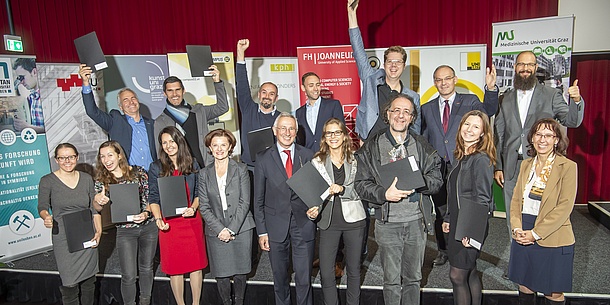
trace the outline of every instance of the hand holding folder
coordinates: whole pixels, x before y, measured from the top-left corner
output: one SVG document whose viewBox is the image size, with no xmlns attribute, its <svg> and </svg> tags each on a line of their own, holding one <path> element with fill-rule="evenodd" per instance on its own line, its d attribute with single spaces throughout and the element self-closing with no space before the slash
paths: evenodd
<svg viewBox="0 0 610 305">
<path fill-rule="evenodd" d="M 329 189 L 330 185 L 325 180 L 311 162 L 308 162 L 300 168 L 297 172 L 293 174 L 291 178 L 286 181 L 288 185 L 309 208 L 316 206 L 321 206 L 329 195 Z"/>
</svg>

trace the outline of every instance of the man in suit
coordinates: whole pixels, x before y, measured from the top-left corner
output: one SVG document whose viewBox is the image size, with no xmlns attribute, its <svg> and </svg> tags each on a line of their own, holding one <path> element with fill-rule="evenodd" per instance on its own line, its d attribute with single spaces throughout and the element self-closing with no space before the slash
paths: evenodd
<svg viewBox="0 0 610 305">
<path fill-rule="evenodd" d="M 414 118 L 414 122 L 409 129 L 420 135 L 421 124 L 420 109 L 420 96 L 414 91 L 405 86 L 400 79 L 406 67 L 407 53 L 401 46 L 392 46 L 384 52 L 384 58 L 383 69 L 374 69 L 369 63 L 368 57 L 365 51 L 356 13 L 358 4 L 355 4 L 352 8 L 352 1 L 347 7 L 348 12 L 349 32 L 350 40 L 353 51 L 353 56 L 357 65 L 359 78 L 362 82 L 362 97 L 358 109 L 355 129 L 360 138 L 364 140 L 378 133 L 383 129 L 389 128 L 383 117 L 383 109 L 386 103 L 392 98 L 401 93 L 405 94 L 410 97 L 415 105 L 415 109 L 418 116 Z"/>
<path fill-rule="evenodd" d="M 528 147 L 527 136 L 533 124 L 538 120 L 544 118 L 554 118 L 566 127 L 575 128 L 581 125 L 584 114 L 584 101 L 580 94 L 577 79 L 568 90 L 570 101 L 567 105 L 559 90 L 539 84 L 536 77 L 537 59 L 534 53 L 530 51 L 523 51 L 517 57 L 515 63 L 514 88 L 504 94 L 495 120 L 496 168 L 494 179 L 503 189 L 503 197 L 506 208 L 508 229 L 511 233 L 510 216 L 510 204 L 522 160 L 529 158 L 526 153 Z"/>
<path fill-rule="evenodd" d="M 306 94 L 307 98 L 306 104 L 300 107 L 296 111 L 296 119 L 300 122 L 297 137 L 297 143 L 315 152 L 319 151 L 319 142 L 322 136 L 324 123 L 329 119 L 334 117 L 340 119 L 345 125 L 344 117 L 341 104 L 338 100 L 322 98 L 320 95 L 321 87 L 320 78 L 313 72 L 307 72 L 302 77 L 302 81 L 301 90 Z"/>
<path fill-rule="evenodd" d="M 240 128 L 242 149 L 241 154 L 242 161 L 247 164 L 250 172 L 253 171 L 255 163 L 250 152 L 248 137 L 250 131 L 272 126 L 279 113 L 276 109 L 276 104 L 278 97 L 278 88 L 273 82 L 265 82 L 261 84 L 258 93 L 258 104 L 254 101 L 251 95 L 250 86 L 247 75 L 245 56 L 245 52 L 249 46 L 249 39 L 240 39 L 237 44 L 236 59 L 236 86 L 238 106 L 241 113 Z"/>
<path fill-rule="evenodd" d="M 92 91 L 90 80 L 92 70 L 84 64 L 80 64 L 79 73 L 82 80 L 82 95 L 83 101 L 87 115 L 109 134 L 111 140 L 115 140 L 120 144 L 128 158 L 129 164 L 141 166 L 148 171 L 151 163 L 157 159 L 157 154 L 155 150 L 154 120 L 141 115 L 139 111 L 139 101 L 135 92 L 129 88 L 124 88 L 119 91 L 118 96 L 118 106 L 122 113 L 116 110 L 111 110 L 108 114 L 97 107 Z"/>
<path fill-rule="evenodd" d="M 297 305 L 312 305 L 311 275 L 315 238 L 315 224 L 307 218 L 306 213 L 309 207 L 287 186 L 286 181 L 306 163 L 312 159 L 313 151 L 294 143 L 298 126 L 296 118 L 290 114 L 285 112 L 280 114 L 273 125 L 273 131 L 277 139 L 277 144 L 257 154 L 254 176 L 254 213 L 260 248 L 264 251 L 268 251 L 274 280 L 275 305 L 290 305 L 290 288 L 289 259 L 292 247 L 292 265 L 295 273 L 296 297 Z"/>
<path fill-rule="evenodd" d="M 460 122 L 464 114 L 472 110 L 481 110 L 491 117 L 496 113 L 498 106 L 498 89 L 496 85 L 496 67 L 487 68 L 485 82 L 486 80 L 484 102 L 482 104 L 478 97 L 472 94 L 461 94 L 456 92 L 455 88 L 458 81 L 453 68 L 447 65 L 441 65 L 434 70 L 433 77 L 435 86 L 439 92 L 439 96 L 425 104 L 421 107 L 422 113 L 422 135 L 437 151 L 442 158 L 441 169 L 443 176 L 443 186 L 437 194 L 432 195 L 435 205 L 436 212 L 435 231 L 437 244 L 439 252 L 432 264 L 439 266 L 444 264 L 448 261 L 446 243 L 446 237 L 442 230 L 443 218 L 446 212 L 447 206 L 446 180 L 452 164 L 454 164 L 454 151 L 456 144 L 456 137 Z"/>
<path fill-rule="evenodd" d="M 166 105 L 165 109 L 156 119 L 154 125 L 154 134 L 158 136 L 159 132 L 166 126 L 175 126 L 182 132 L 186 139 L 192 156 L 196 159 L 201 168 L 212 162 L 213 158 L 208 154 L 205 146 L 204 139 L 208 132 L 208 121 L 215 119 L 227 112 L 229 108 L 226 91 L 224 84 L 220 78 L 220 74 L 216 66 L 212 64 L 211 68 L 217 100 L 217 104 L 207 105 L 200 104 L 190 105 L 183 98 L 185 91 L 182 81 L 178 77 L 172 76 L 165 79 L 163 85 L 164 94 L 166 97 Z M 156 144 L 158 151 L 159 145 L 157 140 Z"/>
</svg>

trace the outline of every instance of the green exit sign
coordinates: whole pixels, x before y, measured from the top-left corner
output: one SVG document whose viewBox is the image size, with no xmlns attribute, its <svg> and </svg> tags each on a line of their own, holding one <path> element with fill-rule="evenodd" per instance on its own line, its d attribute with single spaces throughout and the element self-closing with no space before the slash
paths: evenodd
<svg viewBox="0 0 610 305">
<path fill-rule="evenodd" d="M 20 52 L 24 52 L 23 45 L 23 43 L 20 36 L 6 35 L 4 35 L 5 48 L 7 51 Z"/>
</svg>

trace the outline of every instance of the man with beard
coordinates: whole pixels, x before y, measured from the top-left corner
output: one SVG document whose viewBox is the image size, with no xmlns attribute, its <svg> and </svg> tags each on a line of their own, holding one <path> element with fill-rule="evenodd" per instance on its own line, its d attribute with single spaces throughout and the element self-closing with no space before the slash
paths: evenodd
<svg viewBox="0 0 610 305">
<path fill-rule="evenodd" d="M 530 51 L 523 51 L 517 57 L 515 63 L 514 89 L 507 91 L 504 95 L 495 120 L 495 142 L 497 151 L 496 160 L 496 170 L 494 176 L 495 181 L 503 188 L 503 196 L 506 209 L 506 216 L 509 233 L 511 229 L 509 212 L 511 200 L 522 160 L 529 157 L 526 152 L 528 144 L 527 136 L 532 125 L 538 120 L 544 118 L 554 118 L 567 127 L 576 128 L 582 123 L 584 112 L 584 101 L 580 94 L 577 79 L 568 90 L 570 101 L 567 105 L 558 89 L 539 84 L 535 74 L 538 66 L 535 54 Z"/>
<path fill-rule="evenodd" d="M 297 143 L 310 149 L 316 153 L 319 149 L 319 142 L 322 136 L 323 131 L 323 127 L 326 121 L 331 118 L 335 118 L 339 119 L 345 124 L 342 106 L 338 100 L 322 98 L 320 95 L 321 91 L 321 85 L 319 76 L 313 72 L 307 72 L 302 77 L 302 82 L 301 89 L 306 95 L 307 99 L 306 104 L 297 109 L 295 115 L 299 123 L 299 131 L 297 135 Z"/>
<path fill-rule="evenodd" d="M 430 195 L 438 192 L 443 183 L 440 170 L 441 160 L 434 148 L 421 136 L 408 129 L 417 115 L 416 107 L 410 97 L 401 93 L 391 98 L 384 108 L 383 117 L 389 127 L 369 137 L 362 147 L 356 154 L 358 165 L 355 181 L 356 190 L 359 196 L 375 209 L 375 237 L 380 250 L 383 275 L 383 291 L 384 301 L 387 305 L 410 304 L 420 304 L 420 284 L 422 277 L 421 269 L 423 264 L 426 245 L 426 232 L 433 234 L 435 217 L 433 204 Z M 412 167 L 418 167 L 423 177 L 425 187 L 415 190 L 401 190 L 396 187 L 397 177 L 387 189 L 382 184 L 380 170 L 382 166 L 408 157 Z"/>
<path fill-rule="evenodd" d="M 362 82 L 362 95 L 358 110 L 355 129 L 360 138 L 364 140 L 388 127 L 383 118 L 383 107 L 388 101 L 399 93 L 406 94 L 413 101 L 417 115 L 410 127 L 415 133 L 420 134 L 421 119 L 419 115 L 420 111 L 420 96 L 414 91 L 406 87 L 400 79 L 406 67 L 407 53 L 401 46 L 392 46 L 384 52 L 384 58 L 383 69 L 376 69 L 371 66 L 365 51 L 361 33 L 359 27 L 356 13 L 358 6 L 357 0 L 348 0 L 347 4 L 350 40 L 353 51 L 353 56 L 357 65 L 359 77 Z"/>
<path fill-rule="evenodd" d="M 166 108 L 155 121 L 154 126 L 154 134 L 158 136 L 160 132 L 164 127 L 171 126 L 175 126 L 182 132 L 186 139 L 192 156 L 196 159 L 201 169 L 214 160 L 212 156 L 208 154 L 205 145 L 204 139 L 208 132 L 208 121 L 215 119 L 228 111 L 229 109 L 227 96 L 224 84 L 220 78 L 220 73 L 216 66 L 210 66 L 217 99 L 217 103 L 212 105 L 205 105 L 198 103 L 191 105 L 186 102 L 183 98 L 185 91 L 182 81 L 177 76 L 171 76 L 165 79 L 163 86 L 164 95 L 166 96 Z M 155 141 L 157 152 L 159 151 L 160 145 L 159 141 Z"/>
<path fill-rule="evenodd" d="M 258 105 L 252 98 L 246 69 L 245 52 L 249 46 L 249 39 L 240 39 L 237 44 L 236 61 L 236 85 L 238 105 L 241 113 L 241 138 L 242 150 L 241 157 L 242 161 L 248 165 L 248 169 L 252 174 L 255 163 L 249 149 L 248 134 L 251 131 L 267 127 L 271 127 L 279 114 L 275 106 L 278 96 L 278 88 L 273 82 L 266 82 L 261 85 L 258 92 Z"/>
</svg>

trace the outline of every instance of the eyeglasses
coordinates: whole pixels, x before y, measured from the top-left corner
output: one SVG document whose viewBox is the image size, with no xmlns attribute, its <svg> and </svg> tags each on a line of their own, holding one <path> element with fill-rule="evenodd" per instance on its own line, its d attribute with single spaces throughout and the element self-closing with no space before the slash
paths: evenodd
<svg viewBox="0 0 610 305">
<path fill-rule="evenodd" d="M 330 138 L 334 136 L 335 137 L 340 137 L 343 133 L 343 131 L 339 130 L 335 130 L 337 131 L 328 131 L 324 132 L 324 134 L 326 138 Z"/>
<path fill-rule="evenodd" d="M 444 78 L 434 78 L 434 82 L 437 83 L 442 83 L 443 81 L 448 82 L 449 82 L 455 78 L 455 76 L 448 76 Z"/>
<path fill-rule="evenodd" d="M 68 156 L 59 156 L 55 158 L 60 162 L 72 161 L 76 160 L 77 156 L 78 155 L 72 155 Z"/>
<path fill-rule="evenodd" d="M 518 62 L 517 64 L 516 62 L 516 67 L 520 67 L 518 68 L 524 67 L 533 68 L 538 64 L 536 63 L 528 63 Z"/>
<path fill-rule="evenodd" d="M 552 139 L 556 137 L 556 135 L 550 134 L 535 133 L 534 136 L 535 137 L 539 139 L 547 140 L 548 139 Z"/>
<path fill-rule="evenodd" d="M 287 127 L 283 126 L 281 127 L 276 127 L 276 131 L 277 129 L 280 133 L 284 133 L 284 134 L 288 133 L 292 133 L 296 131 L 296 128 L 292 127 Z"/>
<path fill-rule="evenodd" d="M 22 82 L 25 78 L 25 76 L 23 75 L 19 75 L 16 77 L 16 81 L 18 82 Z"/>
<path fill-rule="evenodd" d="M 405 116 L 411 116 L 413 115 L 411 110 L 407 109 L 402 109 L 398 108 L 391 110 L 389 110 L 387 111 L 395 115 L 399 115 L 401 114 Z"/>
<path fill-rule="evenodd" d="M 390 59 L 392 60 L 387 60 L 386 59 L 385 64 L 389 66 L 394 66 L 394 65 L 398 66 L 404 64 L 404 62 L 403 60 L 395 59 Z"/>
</svg>

